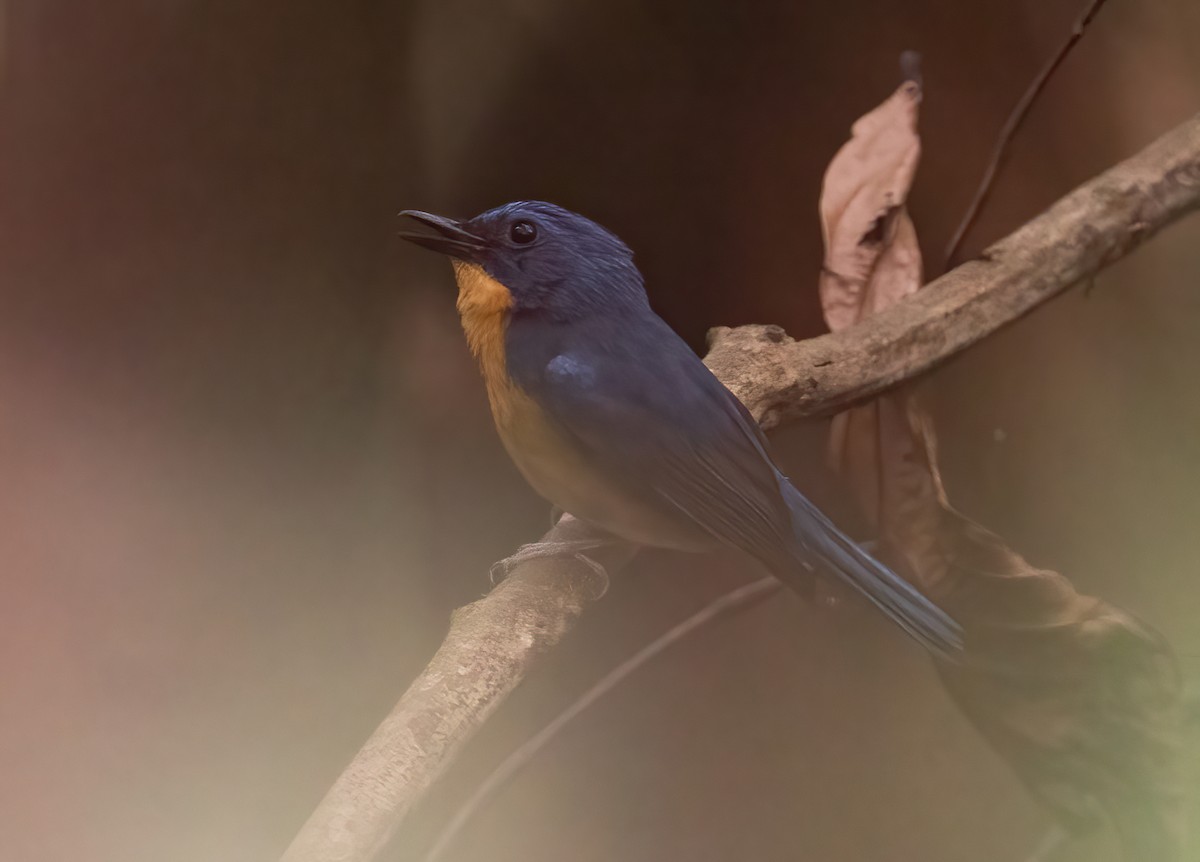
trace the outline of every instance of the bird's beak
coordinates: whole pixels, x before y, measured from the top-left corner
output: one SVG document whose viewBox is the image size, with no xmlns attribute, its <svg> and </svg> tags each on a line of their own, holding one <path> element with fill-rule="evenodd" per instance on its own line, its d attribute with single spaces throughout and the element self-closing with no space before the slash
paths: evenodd
<svg viewBox="0 0 1200 862">
<path fill-rule="evenodd" d="M 434 230 L 436 234 L 425 232 L 406 230 L 399 232 L 400 237 L 425 248 L 467 261 L 476 262 L 480 251 L 485 247 L 485 240 L 464 229 L 461 223 L 455 220 L 415 210 L 404 210 L 400 215 L 409 217 Z"/>
</svg>

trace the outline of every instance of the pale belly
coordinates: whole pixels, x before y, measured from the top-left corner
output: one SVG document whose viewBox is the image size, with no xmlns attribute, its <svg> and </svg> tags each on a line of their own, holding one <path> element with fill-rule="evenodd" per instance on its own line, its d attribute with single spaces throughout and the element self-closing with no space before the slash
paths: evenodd
<svg viewBox="0 0 1200 862">
<path fill-rule="evenodd" d="M 689 551 L 712 550 L 718 543 L 684 514 L 671 509 L 667 503 L 653 505 L 631 493 L 605 471 L 593 467 L 577 450 L 573 443 L 548 421 L 535 402 L 523 393 L 513 392 L 506 400 L 503 409 L 492 408 L 501 439 L 516 465 L 533 488 L 556 506 L 582 520 L 590 522 L 622 538 L 639 544 Z"/>
</svg>

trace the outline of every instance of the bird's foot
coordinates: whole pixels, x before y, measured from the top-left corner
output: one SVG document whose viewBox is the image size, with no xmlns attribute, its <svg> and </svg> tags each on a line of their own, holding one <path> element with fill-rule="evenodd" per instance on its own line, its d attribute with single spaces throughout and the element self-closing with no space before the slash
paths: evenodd
<svg viewBox="0 0 1200 862">
<path fill-rule="evenodd" d="M 607 540 L 602 537 L 576 540 L 540 542 L 526 544 L 519 547 L 515 553 L 493 564 L 489 572 L 491 583 L 494 585 L 507 578 L 516 567 L 531 560 L 542 558 L 566 558 L 576 560 L 588 568 L 594 577 L 595 584 L 591 596 L 593 600 L 601 598 L 608 590 L 610 582 L 609 576 L 605 567 L 586 553 L 604 545 Z"/>
</svg>

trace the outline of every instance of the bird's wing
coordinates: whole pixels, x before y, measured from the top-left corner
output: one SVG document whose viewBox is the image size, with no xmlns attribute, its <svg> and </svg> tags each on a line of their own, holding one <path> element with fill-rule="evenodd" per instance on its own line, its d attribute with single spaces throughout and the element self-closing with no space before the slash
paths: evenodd
<svg viewBox="0 0 1200 862">
<path fill-rule="evenodd" d="M 916 589 L 866 553 L 838 529 L 778 473 L 769 456 L 760 430 L 744 407 L 668 327 L 638 321 L 634 330 L 614 339 L 602 330 L 559 346 L 550 360 L 539 362 L 532 393 L 542 409 L 588 460 L 624 486 L 633 499 L 649 500 L 689 519 L 715 538 L 759 558 L 775 575 L 800 590 L 812 585 L 800 568 L 817 561 L 831 574 L 862 593 L 924 646 L 950 656 L 962 647 L 959 627 Z"/>
<path fill-rule="evenodd" d="M 532 393 L 548 416 L 577 443 L 583 454 L 642 499 L 651 498 L 689 518 L 716 539 L 750 553 L 770 565 L 782 565 L 794 543 L 789 511 L 781 492 L 777 472 L 766 451 L 760 429 L 743 406 L 665 324 L 640 350 L 618 350 L 591 345 L 566 349 L 546 362 Z"/>
</svg>

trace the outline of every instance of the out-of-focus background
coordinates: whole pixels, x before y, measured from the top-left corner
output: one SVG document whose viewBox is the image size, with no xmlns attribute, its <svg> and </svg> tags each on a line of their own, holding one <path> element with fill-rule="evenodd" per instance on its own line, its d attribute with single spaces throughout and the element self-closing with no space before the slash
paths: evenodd
<svg viewBox="0 0 1200 862">
<path fill-rule="evenodd" d="M 1009 108 L 1070 27 L 1080 0 L 731 3 L 521 0 L 333 3 L 223 0 L 11 0 L 3 15 L 0 276 L 0 858 L 25 862 L 235 862 L 273 858 L 441 640 L 450 610 L 486 591 L 488 565 L 545 528 L 549 513 L 505 459 L 457 326 L 448 266 L 393 237 L 405 206 L 465 216 L 513 198 L 549 198 L 606 223 L 634 246 L 658 311 L 699 349 L 710 325 L 775 321 L 798 337 L 819 333 L 817 197 L 821 173 L 853 121 L 894 89 L 903 48 L 925 56 L 924 156 L 911 206 L 933 271 Z M 674 650 L 572 726 L 461 838 L 452 860 L 772 860 L 1006 862 L 1024 859 L 1049 823 L 948 701 L 917 651 L 870 613 L 853 607 L 814 610 L 785 595 Z M 929 381 L 951 498 L 1030 558 L 1145 618 L 1173 639 L 1189 680 L 1199 679 L 1200 365 L 1200 220 L 1179 224 L 1132 257 L 950 364 Z M 1112 0 L 1036 107 L 967 250 L 976 251 L 1081 182 L 1191 115 L 1200 103 L 1200 6 L 1188 0 L 1141 4 Z M 460 798 L 503 756 L 621 658 L 734 584 L 759 575 L 737 560 L 644 555 L 468 749 L 388 858 L 415 859 Z M 777 434 L 779 457 L 814 497 L 851 524 L 852 509 L 823 465 L 823 425 Z M 1104 837 L 1067 847 L 1060 860 L 1111 860 Z"/>
</svg>

